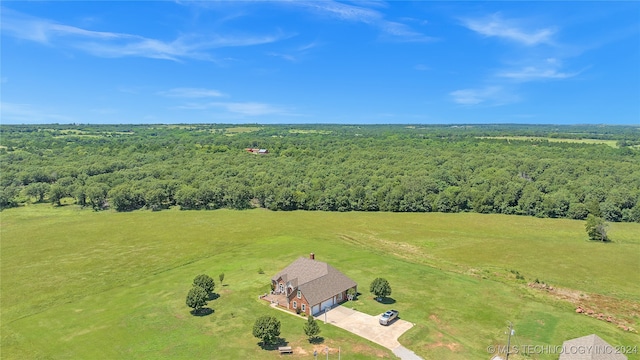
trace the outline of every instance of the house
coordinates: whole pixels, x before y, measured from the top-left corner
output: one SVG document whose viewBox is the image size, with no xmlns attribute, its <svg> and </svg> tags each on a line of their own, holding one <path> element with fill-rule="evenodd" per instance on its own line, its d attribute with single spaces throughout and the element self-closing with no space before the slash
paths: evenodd
<svg viewBox="0 0 640 360">
<path fill-rule="evenodd" d="M 565 341 L 562 346 L 562 350 L 560 355 L 559 360 L 627 360 L 627 356 L 623 354 L 617 349 L 612 346 L 595 334 L 591 334 L 586 336 Z"/>
<path fill-rule="evenodd" d="M 259 155 L 264 155 L 269 153 L 267 149 L 250 148 L 246 148 L 245 151 L 248 151 L 246 152 L 251 153 Z"/>
<path fill-rule="evenodd" d="M 357 284 L 345 275 L 327 263 L 315 260 L 315 256 L 312 252 L 308 258 L 300 257 L 273 277 L 272 281 L 273 295 L 280 296 L 279 306 L 285 307 L 294 312 L 316 315 L 326 309 L 347 300 L 347 290 L 352 289 L 357 290 Z"/>
</svg>

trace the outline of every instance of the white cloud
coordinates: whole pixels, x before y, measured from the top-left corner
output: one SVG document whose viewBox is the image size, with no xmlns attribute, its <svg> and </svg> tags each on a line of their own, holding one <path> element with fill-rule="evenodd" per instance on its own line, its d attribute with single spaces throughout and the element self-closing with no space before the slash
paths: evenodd
<svg viewBox="0 0 640 360">
<path fill-rule="evenodd" d="M 414 31 L 408 26 L 404 24 L 396 22 L 388 21 L 383 21 L 379 23 L 379 27 L 383 29 L 385 33 L 394 37 L 398 40 L 410 42 L 427 42 L 434 41 L 435 38 L 424 35 L 418 32 Z"/>
<path fill-rule="evenodd" d="M 197 98 L 218 97 L 222 97 L 226 95 L 217 90 L 201 88 L 174 88 L 169 90 L 160 92 L 158 94 L 169 97 L 190 98 Z"/>
<path fill-rule="evenodd" d="M 563 62 L 556 58 L 548 58 L 535 64 L 530 64 L 513 69 L 505 70 L 497 73 L 497 76 L 500 77 L 522 82 L 540 80 L 554 80 L 571 78 L 579 74 L 581 72 L 562 72 Z"/>
<path fill-rule="evenodd" d="M 345 20 L 360 22 L 371 24 L 382 19 L 382 15 L 378 11 L 366 8 L 335 2 L 337 1 L 292 1 L 293 4 L 307 7 L 317 11 L 323 13 Z"/>
<path fill-rule="evenodd" d="M 278 114 L 284 115 L 288 112 L 286 110 L 269 104 L 252 102 L 220 102 L 212 104 L 216 106 L 225 108 L 227 111 L 238 114 L 252 116 L 256 116 Z"/>
<path fill-rule="evenodd" d="M 26 104 L 2 102 L 0 104 L 0 117 L 3 123 L 15 123 L 32 124 L 58 122 L 71 122 L 74 120 L 71 117 L 59 114 L 49 110 L 39 108 L 30 104 Z"/>
<path fill-rule="evenodd" d="M 319 46 L 319 43 L 317 42 L 312 42 L 310 43 L 305 45 L 299 46 L 297 50 L 303 52 Z"/>
<path fill-rule="evenodd" d="M 416 42 L 425 42 L 435 40 L 433 38 L 412 30 L 405 24 L 393 21 L 386 20 L 382 12 L 365 7 L 350 5 L 330 0 L 325 1 L 289 1 L 288 4 L 305 7 L 314 11 L 347 21 L 359 22 L 373 26 L 379 29 L 389 38 L 394 40 Z M 376 7 L 383 7 L 387 5 L 380 2 L 356 2 L 360 5 Z"/>
<path fill-rule="evenodd" d="M 543 79 L 564 79 L 572 77 L 577 75 L 579 73 L 572 73 L 560 72 L 556 69 L 540 68 L 532 66 L 528 66 L 521 69 L 501 72 L 498 76 L 515 80 L 520 81 L 545 80 Z"/>
<path fill-rule="evenodd" d="M 348 1 L 356 5 L 370 7 L 387 8 L 388 4 L 384 1 L 380 0 L 352 0 Z"/>
<path fill-rule="evenodd" d="M 296 56 L 289 54 L 273 52 L 268 52 L 267 55 L 275 57 L 278 57 L 291 62 L 297 62 L 298 60 L 298 58 Z"/>
<path fill-rule="evenodd" d="M 201 102 L 199 103 L 189 103 L 175 107 L 176 109 L 193 110 L 204 110 L 216 108 L 221 108 L 230 113 L 247 116 L 279 115 L 287 115 L 285 116 L 297 115 L 292 113 L 287 109 L 277 106 L 265 103 L 253 102 Z"/>
<path fill-rule="evenodd" d="M 289 50 L 286 52 L 276 52 L 272 51 L 266 53 L 267 55 L 280 58 L 289 62 L 296 63 L 300 61 L 316 47 L 321 45 L 317 42 L 310 42 L 312 43 L 305 44 Z"/>
<path fill-rule="evenodd" d="M 488 86 L 483 88 L 469 89 L 463 89 L 454 91 L 449 94 L 456 103 L 463 105 L 478 105 L 482 104 L 497 105 L 502 105 L 514 102 L 518 100 L 517 96 L 509 92 L 501 86 Z"/>
<path fill-rule="evenodd" d="M 549 27 L 532 30 L 528 30 L 522 29 L 522 25 L 515 20 L 504 20 L 500 14 L 494 14 L 490 16 L 480 19 L 462 19 L 464 26 L 482 35 L 489 37 L 497 37 L 506 39 L 529 46 L 541 44 L 549 44 L 553 41 L 552 37 L 557 31 L 553 28 Z"/>
<path fill-rule="evenodd" d="M 187 58 L 206 60 L 214 60 L 207 51 L 218 48 L 249 46 L 276 42 L 288 36 L 283 34 L 261 35 L 221 35 L 217 34 L 200 35 L 194 34 L 182 35 L 170 41 L 149 38 L 133 34 L 86 30 L 81 28 L 56 23 L 49 20 L 29 16 L 7 9 L 3 9 L 3 20 L 1 26 L 2 31 L 16 38 L 37 42 L 48 45 L 74 48 L 101 57 L 144 57 L 177 61 Z"/>
</svg>

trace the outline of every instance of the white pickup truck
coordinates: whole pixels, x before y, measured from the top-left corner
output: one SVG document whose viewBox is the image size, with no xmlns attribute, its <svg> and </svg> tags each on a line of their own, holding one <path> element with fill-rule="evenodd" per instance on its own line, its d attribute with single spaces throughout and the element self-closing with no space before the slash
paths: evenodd
<svg viewBox="0 0 640 360">
<path fill-rule="evenodd" d="M 379 323 L 382 325 L 389 325 L 392 321 L 398 317 L 399 313 L 397 310 L 389 310 L 384 313 L 380 316 Z"/>
</svg>

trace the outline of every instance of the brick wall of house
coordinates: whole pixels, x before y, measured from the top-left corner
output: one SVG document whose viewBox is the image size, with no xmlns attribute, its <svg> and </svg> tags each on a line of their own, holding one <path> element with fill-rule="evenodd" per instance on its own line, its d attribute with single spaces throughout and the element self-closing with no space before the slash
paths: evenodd
<svg viewBox="0 0 640 360">
<path fill-rule="evenodd" d="M 311 310 L 308 302 L 304 296 L 304 294 L 301 294 L 301 298 L 297 298 L 297 291 L 298 290 L 294 291 L 293 297 L 290 300 L 289 305 L 289 309 L 295 312 L 297 312 L 296 308 L 294 308 L 294 304 L 292 303 L 296 302 L 296 307 L 301 309 L 301 314 L 309 315 Z M 302 306 L 304 303 L 305 307 L 304 311 L 302 311 Z"/>
<path fill-rule="evenodd" d="M 301 294 L 301 298 L 297 298 L 297 289 L 294 289 L 292 294 L 289 299 L 288 307 L 290 311 L 297 312 L 296 308 L 300 308 L 300 313 L 307 315 L 311 314 L 311 306 L 318 304 L 309 304 L 307 300 L 304 296 L 304 294 Z M 342 303 L 348 300 L 347 297 L 347 291 L 343 291 L 341 294 L 341 298 L 342 299 L 338 300 L 338 294 L 333 297 L 335 305 L 336 304 Z M 275 291 L 279 291 L 281 284 L 285 292 L 287 291 L 286 283 L 283 280 L 276 283 L 276 287 Z M 303 312 L 302 308 L 303 303 L 305 308 Z M 294 308 L 294 302 L 296 303 Z"/>
</svg>

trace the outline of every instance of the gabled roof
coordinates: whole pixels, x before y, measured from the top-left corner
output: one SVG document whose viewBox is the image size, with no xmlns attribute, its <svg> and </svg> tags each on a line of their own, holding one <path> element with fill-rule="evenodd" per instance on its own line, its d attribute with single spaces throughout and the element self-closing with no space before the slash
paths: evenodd
<svg viewBox="0 0 640 360">
<path fill-rule="evenodd" d="M 612 346 L 595 334 L 593 334 L 586 336 L 566 341 L 563 343 L 562 352 L 558 360 L 627 360 L 627 357 L 619 352 Z"/>
<path fill-rule="evenodd" d="M 326 263 L 302 257 L 292 263 L 272 278 L 273 282 L 281 278 L 286 282 L 290 282 L 293 287 L 297 287 L 303 294 L 310 305 L 312 306 L 330 298 L 337 294 L 356 286 L 355 282 L 339 271 Z"/>
</svg>

